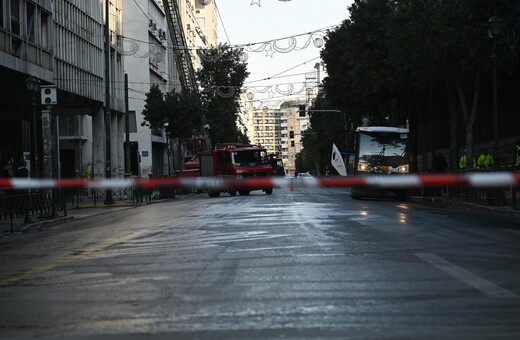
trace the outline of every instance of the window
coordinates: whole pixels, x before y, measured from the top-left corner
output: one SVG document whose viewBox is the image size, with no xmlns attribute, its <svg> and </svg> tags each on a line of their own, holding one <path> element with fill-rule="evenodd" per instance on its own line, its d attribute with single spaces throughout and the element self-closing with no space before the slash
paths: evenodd
<svg viewBox="0 0 520 340">
<path fill-rule="evenodd" d="M 4 25 L 4 5 L 3 0 L 0 0 L 0 28 L 5 28 Z"/>
<path fill-rule="evenodd" d="M 27 40 L 30 42 L 34 43 L 36 42 L 35 29 L 35 18 L 36 8 L 32 3 L 28 2 L 27 5 Z"/>
<path fill-rule="evenodd" d="M 61 115 L 59 121 L 59 135 L 66 137 L 81 137 L 83 134 L 83 117 L 79 115 Z"/>
<path fill-rule="evenodd" d="M 20 5 L 19 0 L 11 0 L 11 29 L 12 33 L 16 35 L 20 35 Z"/>
<path fill-rule="evenodd" d="M 49 49 L 50 46 L 49 41 L 49 19 L 50 17 L 48 13 L 42 11 L 41 14 L 41 47 Z"/>
</svg>

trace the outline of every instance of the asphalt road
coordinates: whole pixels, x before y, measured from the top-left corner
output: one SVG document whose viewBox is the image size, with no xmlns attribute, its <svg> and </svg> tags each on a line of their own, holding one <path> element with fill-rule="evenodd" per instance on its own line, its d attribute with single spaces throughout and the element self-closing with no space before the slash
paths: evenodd
<svg viewBox="0 0 520 340">
<path fill-rule="evenodd" d="M 0 240 L 0 338 L 38 337 L 43 338 L 194 338 L 483 338 L 520 338 L 520 221 L 518 217 L 462 210 L 415 202 L 405 203 L 388 200 L 351 200 L 345 189 L 331 188 L 276 189 L 270 197 L 258 191 L 246 196 L 210 198 L 204 194 L 142 207 L 116 211 L 51 227 L 19 237 Z"/>
</svg>

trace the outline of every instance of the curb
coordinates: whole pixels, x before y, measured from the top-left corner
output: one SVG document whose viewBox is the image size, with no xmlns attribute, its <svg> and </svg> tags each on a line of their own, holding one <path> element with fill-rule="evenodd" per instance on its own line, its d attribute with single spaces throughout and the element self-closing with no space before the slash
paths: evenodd
<svg viewBox="0 0 520 340">
<path fill-rule="evenodd" d="M 476 203 L 460 201 L 456 200 L 451 200 L 446 198 L 436 197 L 431 197 L 413 196 L 410 200 L 417 202 L 422 202 L 447 205 L 460 208 L 471 210 L 480 210 L 482 211 L 509 215 L 514 216 L 520 216 L 520 210 L 514 210 L 510 207 L 504 206 L 501 207 L 489 206 Z"/>
</svg>

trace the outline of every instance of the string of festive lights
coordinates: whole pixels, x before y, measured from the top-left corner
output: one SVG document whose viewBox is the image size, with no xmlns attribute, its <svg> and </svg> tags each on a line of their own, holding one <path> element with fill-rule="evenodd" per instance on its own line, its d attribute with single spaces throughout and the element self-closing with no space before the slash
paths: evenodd
<svg viewBox="0 0 520 340">
<path fill-rule="evenodd" d="M 261 7 L 261 0 L 252 0 L 250 6 L 257 5 L 259 7 Z M 293 0 L 279 0 L 277 1 L 284 2 L 289 2 Z M 208 0 L 210 1 L 212 0 Z"/>
</svg>

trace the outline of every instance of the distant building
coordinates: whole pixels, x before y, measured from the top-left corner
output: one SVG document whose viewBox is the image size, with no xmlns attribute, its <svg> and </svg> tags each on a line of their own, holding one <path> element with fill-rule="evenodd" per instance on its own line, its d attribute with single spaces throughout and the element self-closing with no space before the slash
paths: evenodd
<svg viewBox="0 0 520 340">
<path fill-rule="evenodd" d="M 296 169 L 295 162 L 297 154 L 303 149 L 302 138 L 303 134 L 310 126 L 309 116 L 303 112 L 301 114 L 297 105 L 285 110 L 281 117 L 281 136 L 282 158 L 285 170 L 291 175 L 294 175 Z"/>
<path fill-rule="evenodd" d="M 281 155 L 281 135 L 280 131 L 281 125 L 281 111 L 278 109 L 258 109 L 253 111 L 252 124 L 252 132 L 253 136 L 252 141 L 253 144 L 260 144 L 267 149 L 268 153 L 272 154 Z"/>
</svg>

